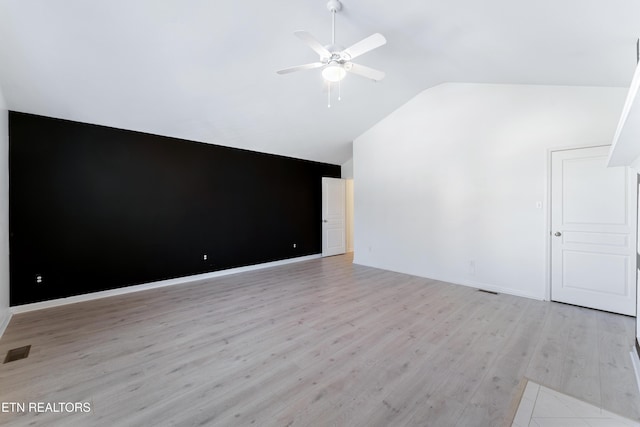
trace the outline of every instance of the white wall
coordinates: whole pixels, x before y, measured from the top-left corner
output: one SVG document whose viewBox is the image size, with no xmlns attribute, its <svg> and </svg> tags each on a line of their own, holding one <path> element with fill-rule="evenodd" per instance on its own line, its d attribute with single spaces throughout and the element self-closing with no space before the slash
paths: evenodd
<svg viewBox="0 0 640 427">
<path fill-rule="evenodd" d="M 626 95 L 626 89 L 547 86 L 460 84 L 442 84 L 424 91 L 354 141 L 355 198 L 355 263 L 540 299 L 544 299 L 547 283 L 547 171 L 548 149 L 571 146 L 610 144 Z"/>
<path fill-rule="evenodd" d="M 636 294 L 637 301 L 636 308 L 636 341 L 640 346 L 640 262 L 636 266 L 636 287 L 637 285 Z M 637 218 L 636 217 L 637 225 L 637 231 L 636 250 L 638 255 L 640 256 L 640 198 L 639 196 L 637 203 L 638 203 Z M 636 167 L 636 171 L 638 174 L 638 190 L 640 195 L 640 171 Z M 637 356 L 636 358 L 639 367 L 640 365 L 640 355 L 637 351 L 633 353 Z M 638 387 L 640 387 L 640 372 L 637 371 L 636 373 L 638 377 Z M 636 161 L 640 160 L 640 156 Z M 637 142 L 640 144 L 640 141 Z"/>
<path fill-rule="evenodd" d="M 353 174 L 353 158 L 351 158 L 351 159 L 341 165 L 341 177 L 344 179 L 351 179 L 354 177 Z"/>
<path fill-rule="evenodd" d="M 6 105 L 0 89 L 0 337 L 8 323 L 10 317 L 9 306 L 9 234 L 8 207 L 9 203 L 8 198 L 8 114 Z"/>
</svg>

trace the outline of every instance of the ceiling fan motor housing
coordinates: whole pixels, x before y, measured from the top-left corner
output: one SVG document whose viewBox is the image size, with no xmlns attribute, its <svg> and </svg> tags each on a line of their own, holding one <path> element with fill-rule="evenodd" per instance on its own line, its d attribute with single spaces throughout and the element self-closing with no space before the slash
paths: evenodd
<svg viewBox="0 0 640 427">
<path fill-rule="evenodd" d="M 330 57 L 321 57 L 321 61 L 326 62 L 334 61 L 339 62 L 345 62 L 351 59 L 349 55 L 345 52 L 343 47 L 339 45 L 335 44 L 331 44 L 324 47 L 331 53 Z"/>
</svg>

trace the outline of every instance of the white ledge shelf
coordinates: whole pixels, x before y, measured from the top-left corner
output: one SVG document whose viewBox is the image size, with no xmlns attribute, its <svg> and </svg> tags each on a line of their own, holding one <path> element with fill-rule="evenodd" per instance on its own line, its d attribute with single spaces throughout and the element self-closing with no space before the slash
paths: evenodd
<svg viewBox="0 0 640 427">
<path fill-rule="evenodd" d="M 640 99 L 636 99 L 640 88 L 640 66 L 638 66 L 635 71 L 630 87 L 615 134 L 611 148 L 608 162 L 608 166 L 633 166 L 637 169 L 640 164 Z"/>
</svg>

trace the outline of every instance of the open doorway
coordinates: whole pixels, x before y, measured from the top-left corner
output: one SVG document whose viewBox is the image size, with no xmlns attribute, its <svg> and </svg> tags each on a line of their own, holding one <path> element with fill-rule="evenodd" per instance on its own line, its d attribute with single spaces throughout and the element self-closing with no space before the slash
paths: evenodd
<svg viewBox="0 0 640 427">
<path fill-rule="evenodd" d="M 354 250 L 354 235 L 353 230 L 354 208 L 354 180 L 350 178 L 346 179 L 345 186 L 345 214 L 346 220 L 345 224 L 346 238 L 346 252 L 351 254 Z"/>
<path fill-rule="evenodd" d="M 329 256 L 353 252 L 354 248 L 353 217 L 354 210 L 353 189 L 353 179 L 343 179 L 322 177 L 322 256 Z"/>
</svg>

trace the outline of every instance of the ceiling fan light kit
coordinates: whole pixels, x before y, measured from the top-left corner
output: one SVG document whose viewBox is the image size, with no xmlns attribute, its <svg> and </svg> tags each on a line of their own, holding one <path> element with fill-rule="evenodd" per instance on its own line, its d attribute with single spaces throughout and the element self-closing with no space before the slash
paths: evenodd
<svg viewBox="0 0 640 427">
<path fill-rule="evenodd" d="M 344 67 L 339 64 L 328 64 L 322 71 L 322 75 L 325 80 L 332 83 L 341 81 L 346 75 L 346 71 Z"/>
<path fill-rule="evenodd" d="M 381 34 L 376 33 L 364 39 L 345 49 L 335 43 L 335 14 L 343 8 L 340 0 L 328 0 L 327 9 L 332 13 L 332 39 L 330 45 L 324 46 L 307 31 L 297 31 L 293 33 L 304 42 L 320 56 L 319 62 L 311 63 L 287 68 L 277 71 L 278 74 L 286 74 L 297 71 L 322 68 L 322 75 L 329 85 L 329 108 L 330 106 L 330 89 L 332 83 L 340 83 L 349 72 L 378 82 L 384 78 L 384 72 L 353 63 L 351 60 L 385 44 L 386 40 Z"/>
</svg>

